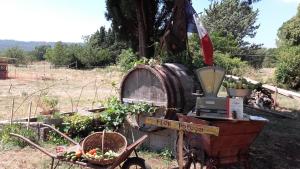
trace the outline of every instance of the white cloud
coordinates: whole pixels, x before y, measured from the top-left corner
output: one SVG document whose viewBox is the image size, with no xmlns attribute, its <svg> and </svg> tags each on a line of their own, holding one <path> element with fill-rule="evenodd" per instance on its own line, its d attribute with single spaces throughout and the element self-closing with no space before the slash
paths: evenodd
<svg viewBox="0 0 300 169">
<path fill-rule="evenodd" d="M 286 3 L 300 3 L 300 0 L 280 0 Z"/>
</svg>

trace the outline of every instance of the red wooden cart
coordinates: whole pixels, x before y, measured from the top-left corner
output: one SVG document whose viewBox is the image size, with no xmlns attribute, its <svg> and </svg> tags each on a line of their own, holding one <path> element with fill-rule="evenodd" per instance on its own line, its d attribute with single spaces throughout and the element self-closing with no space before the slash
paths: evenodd
<svg viewBox="0 0 300 169">
<path fill-rule="evenodd" d="M 6 59 L 0 58 L 0 79 L 7 79 L 8 77 L 8 63 Z"/>
<path fill-rule="evenodd" d="M 113 169 L 119 166 L 122 169 L 128 169 L 133 166 L 138 167 L 142 169 L 151 169 L 151 168 L 145 161 L 145 160 L 139 157 L 136 151 L 136 147 L 143 143 L 148 136 L 146 135 L 143 136 L 127 147 L 125 151 L 115 160 L 113 164 L 105 166 L 103 166 L 92 164 L 88 162 L 72 161 L 68 161 L 64 159 L 59 156 L 48 151 L 42 147 L 34 143 L 30 140 L 29 139 L 17 134 L 11 133 L 9 134 L 11 135 L 20 139 L 21 139 L 48 156 L 52 159 L 51 164 L 51 169 L 55 169 L 61 162 L 67 163 L 72 166 L 73 165 L 77 165 L 83 167 L 91 168 L 96 169 Z M 80 145 L 78 143 L 48 124 L 39 123 L 38 125 L 40 125 L 44 127 L 48 127 L 76 146 Z M 132 152 L 135 152 L 136 157 L 130 157 L 130 156 Z M 121 166 L 122 162 L 124 164 Z"/>
<path fill-rule="evenodd" d="M 196 118 L 190 116 L 178 115 L 179 121 L 188 122 L 196 124 L 205 125 L 210 125 L 214 126 L 219 127 L 219 136 L 215 136 L 203 134 L 199 135 L 200 134 L 185 133 L 184 140 L 184 156 L 185 168 L 190 168 L 194 166 L 196 169 L 196 163 L 201 163 L 201 169 L 205 164 L 208 169 L 216 169 L 219 167 L 238 163 L 243 166 L 247 169 L 250 169 L 249 160 L 249 148 L 263 128 L 267 121 L 254 121 L 250 120 L 246 121 L 238 120 L 211 120 L 213 119 L 205 120 Z"/>
</svg>

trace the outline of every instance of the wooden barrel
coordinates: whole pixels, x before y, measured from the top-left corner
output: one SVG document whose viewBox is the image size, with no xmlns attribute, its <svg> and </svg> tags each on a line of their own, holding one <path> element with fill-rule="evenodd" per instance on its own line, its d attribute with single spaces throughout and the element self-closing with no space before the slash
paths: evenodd
<svg viewBox="0 0 300 169">
<path fill-rule="evenodd" d="M 150 104 L 154 106 L 163 107 L 167 109 L 160 115 L 167 119 L 174 119 L 176 116 L 176 112 L 182 113 L 186 113 L 192 109 L 195 105 L 196 99 L 192 94 L 197 87 L 197 83 L 192 72 L 182 65 L 178 64 L 168 63 L 169 64 L 151 66 L 147 65 L 139 65 L 130 71 L 125 76 L 121 84 L 121 98 L 122 102 L 129 103 L 139 103 L 141 102 Z M 171 111 L 176 110 L 178 111 Z"/>
</svg>

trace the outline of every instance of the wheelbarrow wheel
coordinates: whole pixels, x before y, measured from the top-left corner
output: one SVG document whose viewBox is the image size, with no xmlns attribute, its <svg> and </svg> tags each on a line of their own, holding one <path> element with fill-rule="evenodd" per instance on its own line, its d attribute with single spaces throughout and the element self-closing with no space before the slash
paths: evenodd
<svg viewBox="0 0 300 169">
<path fill-rule="evenodd" d="M 143 159 L 138 157 L 130 157 L 132 158 L 128 158 L 124 163 L 121 168 L 122 169 L 151 169 L 150 165 L 146 163 L 147 162 Z"/>
</svg>

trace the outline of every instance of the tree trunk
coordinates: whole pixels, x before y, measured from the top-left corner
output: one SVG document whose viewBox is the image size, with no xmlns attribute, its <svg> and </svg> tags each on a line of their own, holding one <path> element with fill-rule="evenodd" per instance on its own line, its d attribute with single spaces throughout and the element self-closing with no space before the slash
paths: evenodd
<svg viewBox="0 0 300 169">
<path fill-rule="evenodd" d="M 145 2 L 144 0 L 145 18 L 146 24 L 145 22 L 146 30 L 146 50 L 147 58 L 153 57 L 154 53 L 154 45 L 153 45 L 155 41 L 154 39 L 154 27 L 156 12 L 156 6 L 152 4 L 158 3 L 155 1 L 157 0 L 146 0 Z M 151 38 L 152 36 L 153 38 Z"/>
<path fill-rule="evenodd" d="M 186 44 L 187 42 L 186 18 L 185 7 L 185 1 L 183 0 L 175 0 L 173 10 L 173 16 L 171 19 L 169 27 L 161 39 L 161 45 L 164 50 L 168 51 L 168 53 L 177 54 L 182 52 L 186 50 L 187 48 Z"/>
<path fill-rule="evenodd" d="M 146 37 L 147 39 L 146 32 L 146 25 L 145 12 L 143 11 L 144 5 L 144 0 L 136 0 L 136 4 L 137 8 L 136 9 L 137 16 L 138 28 L 139 46 L 139 57 L 145 57 L 147 56 L 147 52 L 146 43 L 147 42 Z"/>
<path fill-rule="evenodd" d="M 186 19 L 185 2 L 186 1 L 180 0 L 175 0 L 174 9 L 175 7 L 175 12 L 174 16 L 172 33 L 176 36 L 177 36 L 180 41 L 178 44 L 177 48 L 178 52 L 182 52 L 182 51 L 186 50 L 187 35 L 186 24 L 187 26 Z"/>
</svg>

